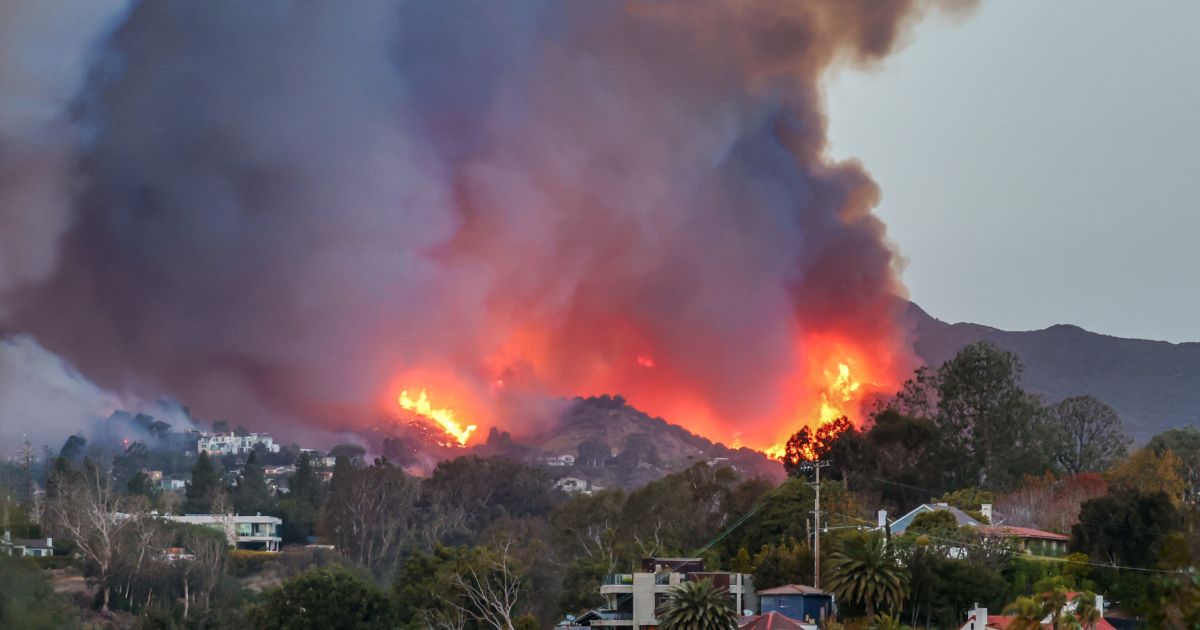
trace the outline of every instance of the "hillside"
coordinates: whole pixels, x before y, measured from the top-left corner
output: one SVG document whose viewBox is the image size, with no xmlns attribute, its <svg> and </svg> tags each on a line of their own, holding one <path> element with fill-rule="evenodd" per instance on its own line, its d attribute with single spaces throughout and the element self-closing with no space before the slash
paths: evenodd
<svg viewBox="0 0 1200 630">
<path fill-rule="evenodd" d="M 1094 333 L 1072 325 L 1057 325 L 1034 331 L 1007 331 L 971 323 L 949 324 L 933 317 L 912 303 L 907 313 L 914 330 L 914 349 L 928 365 L 938 366 L 970 342 L 986 340 L 1018 355 L 1025 365 L 1024 386 L 1052 402 L 1074 395 L 1091 394 L 1113 406 L 1120 415 L 1139 444 L 1162 430 L 1200 423 L 1200 343 L 1180 343 L 1120 338 Z"/>
</svg>

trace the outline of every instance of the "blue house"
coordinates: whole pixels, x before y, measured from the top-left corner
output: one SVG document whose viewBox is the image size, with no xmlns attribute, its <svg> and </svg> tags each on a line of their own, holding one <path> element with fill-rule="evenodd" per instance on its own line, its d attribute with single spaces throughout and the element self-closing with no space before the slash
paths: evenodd
<svg viewBox="0 0 1200 630">
<path fill-rule="evenodd" d="M 760 603 L 760 612 L 764 614 L 775 612 L 794 620 L 819 622 L 835 613 L 833 595 L 810 586 L 791 584 L 759 591 Z"/>
</svg>

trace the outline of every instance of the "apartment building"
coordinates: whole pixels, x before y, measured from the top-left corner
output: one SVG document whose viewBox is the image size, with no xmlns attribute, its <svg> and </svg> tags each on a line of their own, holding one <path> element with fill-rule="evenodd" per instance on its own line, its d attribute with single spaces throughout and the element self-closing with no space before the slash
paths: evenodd
<svg viewBox="0 0 1200 630">
<path fill-rule="evenodd" d="M 641 629 L 655 627 L 659 624 L 655 613 L 666 601 L 671 589 L 687 581 L 711 580 L 717 587 L 725 590 L 738 612 L 757 610 L 758 603 L 750 574 L 706 571 L 701 558 L 648 558 L 643 560 L 641 572 L 608 575 L 602 583 L 600 592 L 608 600 L 605 608 L 591 612 L 587 621 L 592 626 Z"/>
</svg>

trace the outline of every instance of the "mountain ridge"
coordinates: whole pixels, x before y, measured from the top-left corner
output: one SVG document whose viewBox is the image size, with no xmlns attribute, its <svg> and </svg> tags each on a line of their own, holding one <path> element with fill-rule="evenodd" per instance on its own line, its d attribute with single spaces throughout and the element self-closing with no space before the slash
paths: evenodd
<svg viewBox="0 0 1200 630">
<path fill-rule="evenodd" d="M 1023 386 L 1052 403 L 1070 396 L 1090 394 L 1115 407 L 1137 442 L 1144 442 L 1156 433 L 1181 426 L 1195 425 L 1200 419 L 1200 342 L 1176 342 L 1125 338 L 1093 332 L 1073 324 L 1058 324 L 1035 330 L 1011 331 L 974 323 L 949 323 L 933 317 L 916 304 L 909 303 L 905 316 L 911 329 L 914 352 L 929 366 L 939 366 L 965 346 L 976 341 L 988 341 L 1019 356 L 1024 364 Z"/>
</svg>

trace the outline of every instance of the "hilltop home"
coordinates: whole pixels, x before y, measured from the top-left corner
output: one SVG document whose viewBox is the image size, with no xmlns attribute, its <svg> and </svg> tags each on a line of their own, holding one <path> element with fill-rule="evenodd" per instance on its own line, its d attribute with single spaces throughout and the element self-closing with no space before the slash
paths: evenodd
<svg viewBox="0 0 1200 630">
<path fill-rule="evenodd" d="M 592 627 L 651 628 L 658 626 L 656 612 L 666 601 L 670 590 L 687 581 L 711 580 L 717 587 L 725 590 L 737 611 L 754 610 L 758 605 L 751 574 L 705 571 L 702 558 L 647 558 L 642 561 L 642 572 L 608 575 L 601 584 L 600 592 L 608 600 L 607 607 L 589 612 L 587 620 Z"/>
<path fill-rule="evenodd" d="M 279 445 L 274 443 L 273 438 L 266 434 L 252 433 L 245 435 L 238 435 L 234 433 L 202 433 L 197 442 L 197 453 L 206 453 L 213 455 L 248 454 L 253 451 L 256 445 L 262 445 L 268 452 L 277 453 L 281 450 Z"/>
</svg>

